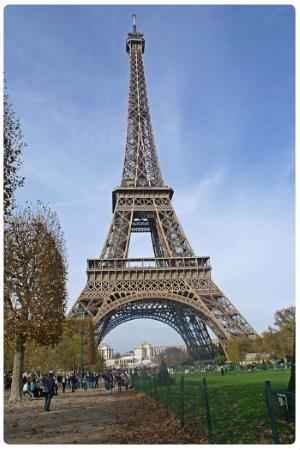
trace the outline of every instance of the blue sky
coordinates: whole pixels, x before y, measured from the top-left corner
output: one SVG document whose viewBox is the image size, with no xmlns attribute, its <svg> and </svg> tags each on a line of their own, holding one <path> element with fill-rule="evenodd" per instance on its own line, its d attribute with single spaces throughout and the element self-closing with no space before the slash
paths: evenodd
<svg viewBox="0 0 300 450">
<path fill-rule="evenodd" d="M 4 68 L 11 102 L 21 120 L 26 148 L 21 172 L 25 177 L 25 185 L 17 194 L 18 202 L 42 200 L 56 210 L 65 233 L 69 266 L 69 307 L 73 304 L 85 284 L 86 258 L 99 256 L 111 219 L 111 190 L 120 183 L 125 146 L 128 85 L 128 57 L 125 51 L 126 36 L 131 27 L 131 14 L 137 13 L 137 29 L 145 33 L 145 65 L 151 114 L 157 148 L 165 182 L 175 190 L 173 203 L 196 254 L 211 256 L 213 279 L 259 333 L 272 324 L 275 311 L 294 304 L 294 8 L 289 6 L 101 6 L 7 6 L 4 15 Z M 165 325 L 152 321 L 137 320 L 114 329 L 105 339 L 115 350 L 126 351 L 145 339 L 155 344 L 181 343 L 180 337 Z M 147 256 L 152 255 L 148 235 L 132 235 L 130 256 Z"/>
</svg>

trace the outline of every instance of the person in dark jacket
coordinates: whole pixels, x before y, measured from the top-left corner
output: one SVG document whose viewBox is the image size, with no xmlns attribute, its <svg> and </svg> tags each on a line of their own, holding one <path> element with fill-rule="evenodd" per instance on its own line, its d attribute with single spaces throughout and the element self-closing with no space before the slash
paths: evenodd
<svg viewBox="0 0 300 450">
<path fill-rule="evenodd" d="M 50 371 L 47 377 L 46 373 L 43 377 L 42 382 L 42 383 L 44 399 L 45 399 L 44 408 L 45 411 L 50 411 L 50 406 L 51 400 L 54 394 L 54 387 L 55 383 L 53 375 L 53 372 Z"/>
</svg>

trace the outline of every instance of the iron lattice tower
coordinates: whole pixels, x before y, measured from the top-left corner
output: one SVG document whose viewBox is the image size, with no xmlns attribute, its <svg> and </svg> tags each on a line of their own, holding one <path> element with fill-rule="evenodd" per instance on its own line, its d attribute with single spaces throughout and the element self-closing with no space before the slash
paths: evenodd
<svg viewBox="0 0 300 450">
<path fill-rule="evenodd" d="M 213 357 L 216 351 L 206 327 L 210 328 L 226 351 L 226 344 L 231 337 L 239 335 L 253 336 L 257 333 L 211 279 L 211 269 L 209 257 L 198 257 L 194 252 L 181 226 L 171 202 L 173 189 L 165 185 L 160 168 L 152 128 L 146 86 L 143 58 L 145 43 L 143 34 L 137 32 L 134 15 L 133 30 L 127 35 L 126 50 L 129 56 L 130 68 L 127 135 L 125 157 L 121 185 L 112 192 L 113 218 L 99 258 L 88 260 L 87 275 L 87 283 L 69 314 L 75 316 L 86 314 L 94 318 L 96 329 L 96 339 L 99 344 L 104 336 L 121 323 L 138 318 L 151 318 L 168 324 L 179 333 L 187 346 L 190 356 L 196 359 Z M 127 258 L 131 232 L 150 232 L 155 258 Z"/>
</svg>

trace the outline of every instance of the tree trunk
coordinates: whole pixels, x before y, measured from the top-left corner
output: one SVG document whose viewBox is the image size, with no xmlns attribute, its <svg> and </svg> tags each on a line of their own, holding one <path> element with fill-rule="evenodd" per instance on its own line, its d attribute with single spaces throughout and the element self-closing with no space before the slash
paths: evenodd
<svg viewBox="0 0 300 450">
<path fill-rule="evenodd" d="M 296 393 L 295 392 L 295 335 L 294 337 L 293 354 L 291 364 L 291 370 L 289 382 L 288 387 L 288 391 Z"/>
<path fill-rule="evenodd" d="M 11 391 L 9 401 L 14 402 L 18 402 L 22 400 L 23 376 L 24 359 L 25 343 L 25 339 L 23 335 L 19 335 L 16 339 L 15 351 L 14 356 L 14 361 L 12 379 Z"/>
</svg>

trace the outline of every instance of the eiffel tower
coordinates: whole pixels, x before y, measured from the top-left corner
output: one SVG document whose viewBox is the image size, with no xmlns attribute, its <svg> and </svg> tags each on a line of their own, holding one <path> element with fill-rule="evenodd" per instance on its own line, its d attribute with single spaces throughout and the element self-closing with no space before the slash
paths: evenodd
<svg viewBox="0 0 300 450">
<path fill-rule="evenodd" d="M 171 202 L 173 189 L 165 185 L 159 164 L 152 128 L 146 86 L 143 58 L 145 43 L 143 34 L 137 31 L 134 14 L 132 31 L 127 34 L 126 51 L 129 55 L 130 69 L 127 136 L 122 180 L 120 186 L 113 190 L 112 197 L 113 218 L 99 258 L 87 260 L 87 283 L 69 314 L 76 317 L 87 315 L 93 317 L 96 331 L 96 340 L 98 345 L 110 331 L 122 323 L 136 319 L 149 318 L 166 323 L 177 331 L 187 346 L 190 357 L 197 360 L 211 358 L 217 353 L 208 330 L 210 329 L 226 352 L 226 344 L 232 337 L 242 335 L 252 337 L 256 335 L 255 331 L 212 280 L 209 256 L 196 256 L 181 226 Z M 155 257 L 146 258 L 127 258 L 131 233 L 150 232 Z"/>
</svg>

